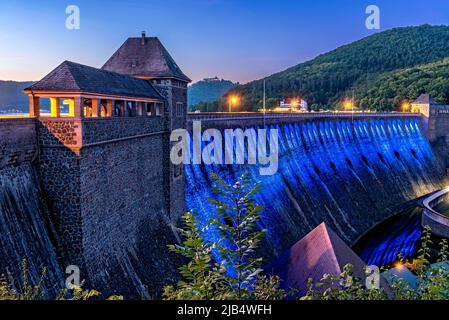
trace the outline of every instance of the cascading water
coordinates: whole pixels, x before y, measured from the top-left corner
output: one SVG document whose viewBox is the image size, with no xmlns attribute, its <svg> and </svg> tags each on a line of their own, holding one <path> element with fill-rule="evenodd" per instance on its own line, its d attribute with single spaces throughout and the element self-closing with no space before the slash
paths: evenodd
<svg viewBox="0 0 449 320">
<path fill-rule="evenodd" d="M 35 285 L 39 282 L 44 267 L 48 270 L 42 288 L 47 297 L 55 297 L 60 291 L 64 282 L 61 271 L 44 219 L 45 210 L 41 198 L 41 193 L 35 171 L 31 164 L 23 164 L 19 166 L 11 166 L 0 170 L 0 267 L 0 272 L 6 279 L 10 274 L 14 280 L 14 285 L 19 291 L 23 287 L 21 271 L 23 258 L 27 260 L 28 284 Z"/>
<path fill-rule="evenodd" d="M 266 243 L 264 253 L 270 258 L 278 255 L 323 221 L 350 245 L 355 241 L 358 237 L 376 224 L 392 214 L 396 206 L 431 192 L 442 187 L 443 170 L 435 157 L 427 140 L 421 132 L 418 119 L 378 119 L 321 120 L 307 121 L 289 124 L 267 126 L 266 129 L 277 129 L 279 133 L 279 169 L 277 174 L 270 176 L 260 176 L 257 165 L 203 165 L 190 164 L 185 166 L 186 184 L 186 206 L 200 215 L 202 225 L 206 225 L 214 213 L 214 208 L 206 202 L 206 198 L 213 197 L 211 190 L 211 174 L 216 173 L 226 181 L 233 182 L 243 173 L 249 173 L 253 180 L 262 182 L 262 191 L 256 196 L 256 201 L 264 207 L 261 226 L 267 229 Z M 206 236 L 213 239 L 218 236 L 210 231 Z"/>
<path fill-rule="evenodd" d="M 356 253 L 369 265 L 387 266 L 397 261 L 399 256 L 406 259 L 414 257 L 419 249 L 419 241 L 422 235 L 421 217 L 422 209 L 418 207 L 409 209 L 394 216 L 379 224 L 357 241 L 353 248 Z"/>
</svg>

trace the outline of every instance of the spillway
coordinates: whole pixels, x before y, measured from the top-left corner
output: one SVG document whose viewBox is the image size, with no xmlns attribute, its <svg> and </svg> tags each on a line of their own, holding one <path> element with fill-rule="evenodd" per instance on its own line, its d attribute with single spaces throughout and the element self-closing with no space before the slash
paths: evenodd
<svg viewBox="0 0 449 320">
<path fill-rule="evenodd" d="M 279 133 L 279 169 L 277 174 L 270 176 L 259 175 L 258 165 L 190 164 L 185 166 L 186 185 L 186 206 L 200 215 L 202 225 L 206 224 L 214 214 L 214 209 L 205 199 L 213 196 L 211 189 L 212 183 L 211 174 L 216 173 L 226 181 L 231 182 L 244 173 L 248 173 L 254 182 L 262 182 L 262 191 L 256 196 L 256 201 L 264 207 L 261 226 L 267 229 L 266 244 L 264 253 L 268 259 L 277 256 L 323 221 L 349 244 L 353 244 L 355 240 L 368 230 L 394 213 L 399 211 L 400 205 L 441 188 L 444 184 L 444 170 L 434 153 L 428 141 L 421 130 L 421 124 L 418 118 L 402 118 L 333 119 L 332 118 L 264 126 L 267 130 L 277 129 Z M 211 231 L 204 236 L 211 239 L 218 236 Z M 254 126 L 255 130 L 263 126 Z M 242 126 L 242 129 L 252 128 Z"/>
<path fill-rule="evenodd" d="M 39 283 L 44 267 L 48 270 L 42 286 L 43 291 L 47 298 L 54 298 L 63 287 L 64 282 L 61 269 L 57 257 L 54 244 L 51 240 L 51 234 L 49 226 L 45 220 L 45 216 L 48 212 L 43 200 L 43 195 L 40 188 L 36 171 L 29 162 L 18 166 L 11 166 L 0 171 L 0 272 L 6 280 L 12 277 L 15 289 L 21 293 L 23 288 L 22 269 L 22 260 L 27 259 L 28 284 L 33 286 Z"/>
</svg>

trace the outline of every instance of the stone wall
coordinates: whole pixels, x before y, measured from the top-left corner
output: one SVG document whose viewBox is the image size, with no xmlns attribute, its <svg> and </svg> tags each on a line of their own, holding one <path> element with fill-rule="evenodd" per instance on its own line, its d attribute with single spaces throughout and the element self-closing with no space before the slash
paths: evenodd
<svg viewBox="0 0 449 320">
<path fill-rule="evenodd" d="M 164 151 L 162 135 L 156 135 L 125 141 L 121 141 L 83 148 L 81 152 L 80 175 L 81 186 L 80 191 L 83 257 L 86 261 L 86 270 L 92 286 L 104 291 L 124 294 L 128 297 L 156 297 L 165 283 L 172 281 L 177 273 L 174 257 L 169 254 L 166 246 L 176 242 L 165 201 L 166 176 L 163 169 Z"/>
<path fill-rule="evenodd" d="M 51 214 L 46 200 L 46 196 L 41 187 L 41 182 L 37 173 L 36 166 L 39 152 L 34 119 L 0 119 L 0 276 L 10 274 L 17 288 L 22 288 L 21 274 L 23 258 L 27 259 L 28 280 L 30 285 L 38 285 L 44 266 L 48 270 L 46 278 L 42 286 L 48 298 L 53 298 L 61 291 L 63 284 L 63 276 L 58 259 L 55 239 L 56 233 L 49 218 Z"/>
<path fill-rule="evenodd" d="M 165 108 L 165 114 L 169 119 L 168 128 L 170 132 L 178 128 L 186 128 L 187 102 L 187 86 L 183 87 L 179 86 L 179 81 L 168 79 L 163 80 L 154 80 L 153 84 L 161 94 L 167 101 Z M 175 168 L 167 157 L 167 159 L 164 163 L 164 171 L 168 174 L 167 178 L 169 182 L 169 186 L 165 191 L 165 196 L 168 208 L 171 208 L 170 215 L 171 222 L 178 221 L 180 213 L 185 212 L 185 183 L 182 167 Z M 164 137 L 164 154 L 169 155 L 170 149 L 174 143 L 171 143 L 169 134 Z M 184 107 L 184 112 L 182 115 L 178 115 L 176 109 L 176 103 L 183 103 Z"/>
<path fill-rule="evenodd" d="M 170 176 L 166 170 L 168 159 L 168 124 L 166 117 L 114 117 L 110 118 L 68 119 L 40 119 L 38 124 L 39 140 L 41 151 L 39 167 L 44 187 L 52 203 L 55 214 L 54 222 L 61 236 L 59 245 L 66 265 L 74 264 L 80 267 L 82 276 L 91 287 L 104 292 L 123 294 L 130 298 L 153 297 L 159 294 L 163 284 L 173 280 L 177 273 L 174 257 L 169 254 L 165 246 L 176 241 L 172 230 L 176 220 L 170 220 L 170 211 L 166 199 L 170 184 Z M 71 143 L 65 145 L 67 141 L 76 141 L 76 150 Z"/>
<path fill-rule="evenodd" d="M 69 119 L 0 119 L 0 174 L 16 166 L 27 165 L 35 170 L 36 191 L 42 204 L 49 207 L 44 212 L 49 223 L 47 228 L 55 228 L 47 237 L 53 240 L 63 269 L 68 265 L 74 264 L 79 266 L 87 285 L 104 292 L 124 294 L 128 298 L 154 297 L 160 294 L 163 284 L 174 281 L 178 275 L 176 258 L 168 252 L 166 245 L 177 241 L 173 229 L 185 207 L 185 183 L 182 175 L 175 178 L 174 169 L 169 159 L 170 145 L 169 139 L 171 126 L 182 126 L 185 118 L 181 118 L 172 123 L 167 114 L 163 117 L 93 118 L 79 120 Z M 188 124 L 197 119 L 202 120 L 203 128 L 226 128 L 256 126 L 262 126 L 264 121 L 259 115 L 235 118 L 223 117 L 219 119 L 202 115 L 190 115 Z M 266 124 L 274 124 L 298 122 L 298 117 L 285 116 L 264 119 Z M 186 99 L 184 88 L 169 88 L 170 98 L 174 101 Z M 390 118 L 405 118 L 401 115 L 350 115 L 338 115 L 348 120 L 354 116 L 361 120 L 365 117 Z M 315 121 L 314 118 L 332 118 L 331 115 L 317 115 L 311 114 L 300 121 Z M 390 181 L 387 175 L 379 175 L 381 180 Z M 357 184 L 347 183 L 348 190 Z M 409 115 L 408 118 L 422 118 L 417 115 Z M 405 161 L 401 166 L 413 165 Z M 342 184 L 335 184 L 339 191 Z M 407 169 L 408 175 L 415 172 Z M 3 180 L 11 175 L 4 175 Z M 380 161 L 378 166 L 384 168 Z"/>
<path fill-rule="evenodd" d="M 449 191 L 447 188 L 433 194 L 424 200 L 423 203 L 422 226 L 429 226 L 432 233 L 440 237 L 447 238 L 449 237 L 449 216 L 447 216 L 448 209 Z"/>
<path fill-rule="evenodd" d="M 0 169 L 10 165 L 18 165 L 22 163 L 29 162 L 36 158 L 38 152 L 36 132 L 35 127 L 35 123 L 33 119 L 0 119 Z"/>
</svg>

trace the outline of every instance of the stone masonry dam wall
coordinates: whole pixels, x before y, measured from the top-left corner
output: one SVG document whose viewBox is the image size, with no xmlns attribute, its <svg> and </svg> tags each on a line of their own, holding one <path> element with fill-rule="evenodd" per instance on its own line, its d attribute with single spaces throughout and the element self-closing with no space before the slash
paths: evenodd
<svg viewBox="0 0 449 320">
<path fill-rule="evenodd" d="M 447 184 L 444 167 L 436 156 L 424 134 L 426 129 L 420 114 L 343 114 L 321 114 L 285 115 L 277 118 L 268 116 L 264 120 L 258 115 L 219 115 L 190 114 L 187 125 L 192 129 L 192 121 L 201 120 L 202 129 L 215 128 L 222 131 L 228 128 L 254 129 L 263 128 L 279 130 L 279 172 L 272 176 L 260 176 L 257 165 L 186 165 L 187 192 L 186 207 L 199 213 L 203 222 L 208 221 L 215 209 L 203 200 L 211 196 L 211 173 L 215 173 L 230 182 L 243 173 L 249 173 L 254 181 L 262 182 L 263 188 L 256 200 L 265 207 L 261 226 L 268 230 L 264 250 L 268 261 L 279 255 L 323 221 L 350 245 L 369 229 L 393 214 L 398 212 L 405 203 L 441 188 Z"/>
<path fill-rule="evenodd" d="M 74 264 L 80 267 L 82 279 L 86 279 L 86 285 L 108 294 L 118 293 L 130 298 L 157 297 L 163 285 L 177 279 L 178 259 L 167 251 L 166 244 L 177 242 L 173 229 L 180 217 L 172 214 L 172 203 L 176 201 L 199 212 L 204 223 L 214 210 L 204 200 L 211 195 L 211 173 L 215 172 L 230 182 L 244 172 L 249 172 L 255 181 L 261 181 L 265 187 L 256 200 L 265 206 L 262 227 L 267 227 L 267 260 L 281 253 L 323 220 L 349 244 L 374 225 L 395 212 L 398 205 L 443 187 L 446 183 L 444 170 L 425 136 L 421 118 L 417 115 L 342 115 L 338 116 L 314 114 L 301 117 L 273 117 L 265 119 L 266 126 L 280 131 L 280 151 L 279 172 L 273 176 L 259 176 L 257 166 L 185 165 L 186 192 L 170 192 L 173 179 L 168 157 L 170 126 L 168 119 L 145 117 L 81 119 L 0 119 L 0 274 L 11 272 L 19 280 L 22 257 L 28 259 L 32 284 L 37 282 L 43 266 L 49 268 L 46 290 L 52 296 L 64 285 L 63 272 L 68 265 Z M 188 116 L 188 124 L 201 117 L 203 128 L 260 128 L 265 124 L 260 118 L 205 119 L 203 115 Z"/>
<path fill-rule="evenodd" d="M 172 217 L 167 203 L 170 198 L 169 190 L 168 155 L 169 136 L 167 119 L 162 117 L 114 117 L 76 120 L 62 119 L 42 119 L 37 123 L 41 153 L 39 164 L 42 182 L 55 208 L 58 233 L 62 235 L 61 244 L 66 263 L 79 266 L 83 276 L 91 287 L 109 293 L 121 294 L 129 298 L 151 298 L 159 295 L 164 284 L 177 278 L 176 257 L 169 253 L 166 246 L 176 242 L 172 228 L 176 223 L 178 217 Z"/>
<path fill-rule="evenodd" d="M 54 284 L 53 296 L 64 285 L 63 272 L 68 265 L 78 266 L 86 286 L 107 294 L 121 294 L 129 298 L 151 298 L 159 295 L 164 284 L 175 281 L 178 275 L 177 258 L 169 253 L 166 246 L 176 242 L 173 227 L 179 218 L 171 214 L 168 203 L 170 178 L 167 159 L 169 142 L 168 120 L 163 117 L 143 118 L 111 118 L 81 119 L 55 118 L 0 120 L 0 164 L 0 218 L 1 224 L 0 273 L 14 271 L 15 278 L 20 279 L 21 261 L 24 257 L 28 258 L 32 274 L 31 283 L 37 283 L 42 267 L 48 267 L 51 272 L 48 282 Z"/>
<path fill-rule="evenodd" d="M 0 119 L 0 274 L 6 277 L 9 273 L 14 277 L 16 289 L 20 289 L 22 284 L 22 277 L 21 272 L 23 259 L 27 258 L 29 280 L 31 284 L 37 284 L 45 267 L 49 270 L 44 284 L 44 289 L 50 297 L 58 293 L 63 284 L 62 273 L 56 251 L 56 242 L 49 219 L 49 210 L 45 199 L 46 195 L 41 187 L 36 164 L 39 153 L 34 121 L 30 119 Z"/>
</svg>

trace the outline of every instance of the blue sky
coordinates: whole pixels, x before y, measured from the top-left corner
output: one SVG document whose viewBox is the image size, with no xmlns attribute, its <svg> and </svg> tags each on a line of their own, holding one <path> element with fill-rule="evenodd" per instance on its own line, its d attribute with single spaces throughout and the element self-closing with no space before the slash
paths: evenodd
<svg viewBox="0 0 449 320">
<path fill-rule="evenodd" d="M 449 1 L 443 0 L 265 0 L 139 0 L 118 1 L 52 0 L 27 1 L 0 0 L 0 80 L 38 80 L 64 60 L 69 60 L 97 67 L 101 66 L 128 36 L 139 36 L 142 30 L 146 30 L 148 35 L 159 37 L 186 74 L 196 81 L 202 78 L 216 76 L 236 81 L 245 82 L 263 77 L 312 58 L 317 55 L 376 32 L 365 28 L 365 8 L 371 4 L 378 5 L 381 15 L 381 31 L 394 27 L 424 24 L 449 24 Z M 81 15 L 81 30 L 66 30 L 65 25 L 66 15 L 65 10 L 68 5 L 78 5 Z"/>
</svg>

